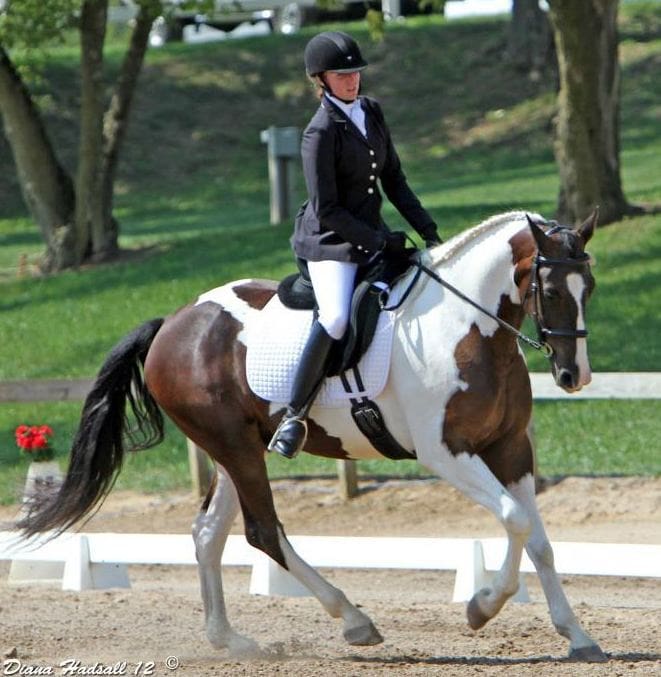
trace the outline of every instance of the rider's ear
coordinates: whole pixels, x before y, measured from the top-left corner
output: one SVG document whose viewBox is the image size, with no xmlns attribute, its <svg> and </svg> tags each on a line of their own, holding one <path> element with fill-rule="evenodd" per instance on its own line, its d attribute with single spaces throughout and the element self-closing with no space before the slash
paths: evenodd
<svg viewBox="0 0 661 677">
<path fill-rule="evenodd" d="M 539 250 L 541 253 L 544 249 L 546 244 L 547 238 L 546 234 L 544 232 L 531 217 L 529 214 L 525 214 L 527 219 L 529 227 L 536 242 Z"/>
<path fill-rule="evenodd" d="M 593 235 L 596 228 L 598 219 L 599 211 L 599 207 L 597 206 L 589 217 L 588 217 L 580 227 L 579 225 L 578 232 L 586 245 L 589 240 Z"/>
</svg>

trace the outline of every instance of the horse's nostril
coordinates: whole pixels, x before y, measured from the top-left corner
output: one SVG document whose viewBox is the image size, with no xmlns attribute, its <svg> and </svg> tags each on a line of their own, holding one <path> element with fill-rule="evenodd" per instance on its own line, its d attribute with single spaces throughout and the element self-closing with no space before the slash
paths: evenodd
<svg viewBox="0 0 661 677">
<path fill-rule="evenodd" d="M 569 370 L 564 369 L 559 372 L 559 385 L 564 388 L 574 388 L 574 380 L 572 375 Z"/>
</svg>

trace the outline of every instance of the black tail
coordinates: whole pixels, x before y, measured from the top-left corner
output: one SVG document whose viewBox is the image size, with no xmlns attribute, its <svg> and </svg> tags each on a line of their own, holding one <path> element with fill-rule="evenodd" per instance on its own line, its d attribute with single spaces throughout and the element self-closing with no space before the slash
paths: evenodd
<svg viewBox="0 0 661 677">
<path fill-rule="evenodd" d="M 144 324 L 122 339 L 112 350 L 102 367 L 84 404 L 80 424 L 73 443 L 68 471 L 61 485 L 48 494 L 35 496 L 28 502 L 26 515 L 16 525 L 26 538 L 51 529 L 58 533 L 72 526 L 99 506 L 110 491 L 121 468 L 125 452 L 125 439 L 129 450 L 145 449 L 156 445 L 163 440 L 163 416 L 156 402 L 146 388 L 141 369 L 152 341 L 163 324 L 163 319 L 155 319 Z M 130 406 L 132 417 L 126 411 L 127 401 Z"/>
</svg>

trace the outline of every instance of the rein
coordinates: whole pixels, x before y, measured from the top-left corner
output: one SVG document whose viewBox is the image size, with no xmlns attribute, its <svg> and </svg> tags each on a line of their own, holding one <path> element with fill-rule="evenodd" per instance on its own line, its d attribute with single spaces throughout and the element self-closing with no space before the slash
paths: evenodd
<svg viewBox="0 0 661 677">
<path fill-rule="evenodd" d="M 588 329 L 553 329 L 546 326 L 543 319 L 543 306 L 541 300 L 541 285 L 539 279 L 539 268 L 543 266 L 566 265 L 574 266 L 586 263 L 590 257 L 588 253 L 583 253 L 581 257 L 573 258 L 553 258 L 544 256 L 538 252 L 535 256 L 531 267 L 530 282 L 524 298 L 524 302 L 531 295 L 535 306 L 530 314 L 537 330 L 538 340 L 531 338 L 509 323 L 476 302 L 422 263 L 418 258 L 414 263 L 418 270 L 412 279 L 402 297 L 396 305 L 389 307 L 381 306 L 386 310 L 394 310 L 400 307 L 418 281 L 422 272 L 462 300 L 475 308 L 495 321 L 500 326 L 514 335 L 516 339 L 524 342 L 533 348 L 542 352 L 549 360 L 553 354 L 553 350 L 546 340 L 546 337 L 584 338 L 588 336 Z"/>
<path fill-rule="evenodd" d="M 418 261 L 415 264 L 432 279 L 447 289 L 461 299 L 474 307 L 498 323 L 503 328 L 511 333 L 519 340 L 523 341 L 535 349 L 543 352 L 546 357 L 550 359 L 553 354 L 552 348 L 540 337 L 540 341 L 534 339 L 528 336 L 509 323 L 479 304 L 448 282 L 442 278 L 435 272 Z"/>
</svg>

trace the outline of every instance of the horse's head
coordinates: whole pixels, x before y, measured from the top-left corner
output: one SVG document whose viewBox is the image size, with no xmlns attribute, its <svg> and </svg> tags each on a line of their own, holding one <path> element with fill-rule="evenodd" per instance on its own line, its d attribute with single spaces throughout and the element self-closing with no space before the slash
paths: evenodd
<svg viewBox="0 0 661 677">
<path fill-rule="evenodd" d="M 526 309 L 536 323 L 540 341 L 549 348 L 552 372 L 557 385 L 569 392 L 578 391 L 592 380 L 587 350 L 586 305 L 595 285 L 591 270 L 591 258 L 585 251 L 585 246 L 593 234 L 599 212 L 595 210 L 591 216 L 577 229 L 561 226 L 555 226 L 545 232 L 532 218 L 528 217 L 528 223 L 537 247 L 537 252 L 532 261 L 526 298 Z"/>
</svg>

